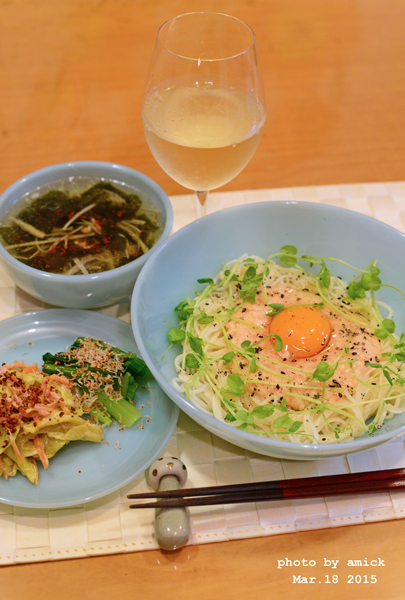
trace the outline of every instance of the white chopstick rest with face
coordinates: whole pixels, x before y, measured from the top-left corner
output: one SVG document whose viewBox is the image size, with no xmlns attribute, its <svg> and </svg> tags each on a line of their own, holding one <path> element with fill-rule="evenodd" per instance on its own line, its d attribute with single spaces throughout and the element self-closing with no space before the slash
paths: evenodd
<svg viewBox="0 0 405 600">
<path fill-rule="evenodd" d="M 167 550 L 176 550 L 186 545 L 189 539 L 190 533 L 190 529 L 189 516 L 187 508 L 177 508 L 170 508 L 156 509 L 154 525 L 156 540 L 160 548 Z M 148 483 L 155 489 L 159 491 L 173 490 L 180 489 L 185 483 L 187 479 L 187 470 L 185 465 L 179 459 L 172 457 L 164 457 L 155 461 L 149 469 L 148 476 Z"/>
</svg>

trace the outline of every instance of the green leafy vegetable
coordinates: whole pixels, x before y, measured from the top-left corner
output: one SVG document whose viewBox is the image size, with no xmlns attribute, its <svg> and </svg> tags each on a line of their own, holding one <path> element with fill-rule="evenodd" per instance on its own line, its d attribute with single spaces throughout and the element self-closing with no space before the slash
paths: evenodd
<svg viewBox="0 0 405 600">
<path fill-rule="evenodd" d="M 193 305 L 184 300 L 177 305 L 174 310 L 177 312 L 179 320 L 182 321 L 186 321 L 189 316 L 189 315 L 193 313 L 194 309 Z"/>
<path fill-rule="evenodd" d="M 137 380 L 147 375 L 149 371 L 144 361 L 131 352 L 125 352 L 102 341 L 90 338 L 77 338 L 67 351 L 54 354 L 48 353 L 43 355 L 44 363 L 42 369 L 44 373 L 62 375 L 74 381 L 82 397 L 82 406 L 85 412 L 89 412 L 92 417 L 102 423 L 108 425 L 114 420 L 124 427 L 131 427 L 142 415 L 138 409 L 132 404 L 138 385 Z"/>
<path fill-rule="evenodd" d="M 282 254 L 281 253 L 280 261 L 282 265 L 289 267 L 294 266 L 297 264 L 297 260 L 296 256 L 297 252 L 297 248 L 291 245 L 284 245 L 280 250 Z"/>
<path fill-rule="evenodd" d="M 240 292 L 242 299 L 253 304 L 255 301 L 258 286 L 262 280 L 262 275 L 257 273 L 257 269 L 253 266 L 249 266 L 244 275 Z"/>
<path fill-rule="evenodd" d="M 168 335 L 169 339 L 172 344 L 175 344 L 183 342 L 186 336 L 184 330 L 180 329 L 176 327 L 172 327 L 169 331 Z"/>
<path fill-rule="evenodd" d="M 188 353 L 185 358 L 185 364 L 187 368 L 194 369 L 198 369 L 200 365 L 199 361 L 198 360 L 194 354 L 190 353 Z"/>
<path fill-rule="evenodd" d="M 266 313 L 268 317 L 269 316 L 272 317 L 280 313 L 285 308 L 284 304 L 276 303 L 270 303 L 269 306 L 272 309 Z"/>
<path fill-rule="evenodd" d="M 198 323 L 203 324 L 208 324 L 214 322 L 214 316 L 210 315 L 206 315 L 205 313 L 201 313 L 199 317 L 197 319 Z"/>
<path fill-rule="evenodd" d="M 317 380 L 321 382 L 325 382 L 332 378 L 335 372 L 338 365 L 330 365 L 326 362 L 321 361 L 316 368 L 312 375 L 307 379 Z"/>
<path fill-rule="evenodd" d="M 204 343 L 202 339 L 195 336 L 190 333 L 189 332 L 188 337 L 189 342 L 192 350 L 201 357 L 203 357 L 203 343 Z"/>
<path fill-rule="evenodd" d="M 268 405 L 263 405 L 254 407 L 251 412 L 251 414 L 255 417 L 259 419 L 264 419 L 269 417 L 273 415 L 275 408 L 276 407 L 272 404 L 266 404 Z"/>
<path fill-rule="evenodd" d="M 235 356 L 235 352 L 231 351 L 226 353 L 222 356 L 222 358 L 225 362 L 225 364 L 227 364 L 231 362 L 234 358 Z"/>
<path fill-rule="evenodd" d="M 223 388 L 223 392 L 229 395 L 241 396 L 244 392 L 245 384 L 241 377 L 237 374 L 233 373 L 227 376 L 227 381 L 228 389 Z"/>
<path fill-rule="evenodd" d="M 330 285 L 331 277 L 330 271 L 329 270 L 324 263 L 323 265 L 320 272 L 318 276 L 318 280 L 319 280 L 321 285 L 324 289 L 328 289 Z"/>
</svg>

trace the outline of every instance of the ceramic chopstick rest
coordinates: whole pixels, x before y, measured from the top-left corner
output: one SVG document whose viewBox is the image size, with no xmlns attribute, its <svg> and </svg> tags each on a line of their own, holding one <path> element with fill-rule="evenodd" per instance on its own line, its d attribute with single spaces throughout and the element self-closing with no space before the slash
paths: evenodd
<svg viewBox="0 0 405 600">
<path fill-rule="evenodd" d="M 187 544 L 190 534 L 190 529 L 189 516 L 187 508 L 162 508 L 155 511 L 155 516 L 154 525 L 156 540 L 160 548 L 167 550 L 175 550 L 182 547 Z M 187 471 L 186 467 L 182 461 L 173 457 L 164 457 L 155 461 L 149 469 L 148 476 L 148 481 L 152 488 L 159 491 L 173 490 L 180 489 L 185 483 L 187 479 Z"/>
</svg>

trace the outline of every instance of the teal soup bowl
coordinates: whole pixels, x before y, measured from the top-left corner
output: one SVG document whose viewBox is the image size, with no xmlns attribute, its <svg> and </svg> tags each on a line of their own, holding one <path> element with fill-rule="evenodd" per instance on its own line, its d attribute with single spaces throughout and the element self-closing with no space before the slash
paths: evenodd
<svg viewBox="0 0 405 600">
<path fill-rule="evenodd" d="M 30 201 L 47 190 L 59 189 L 63 185 L 63 191 L 69 194 L 72 182 L 88 182 L 92 185 L 102 182 L 109 182 L 117 189 L 139 196 L 143 207 L 153 214 L 158 227 L 157 241 L 149 248 L 144 248 L 141 254 L 131 262 L 112 268 L 91 272 L 84 269 L 77 274 L 62 274 L 36 268 L 20 260 L 5 248 L 6 242 L 2 238 L 0 245 L 0 257 L 5 269 L 17 286 L 34 297 L 48 304 L 60 307 L 89 309 L 106 306 L 118 302 L 131 294 L 136 280 L 142 268 L 153 254 L 161 248 L 171 233 L 173 221 L 173 211 L 167 194 L 153 181 L 141 173 L 128 167 L 112 163 L 92 161 L 81 161 L 53 165 L 31 173 L 17 181 L 0 195 L 0 226 L 6 224 L 6 214 L 17 215 L 20 205 Z M 74 229 L 79 221 L 73 219 L 69 230 Z M 41 238 L 33 238 L 40 243 L 33 250 L 41 249 Z M 105 215 L 108 222 L 109 215 Z"/>
</svg>

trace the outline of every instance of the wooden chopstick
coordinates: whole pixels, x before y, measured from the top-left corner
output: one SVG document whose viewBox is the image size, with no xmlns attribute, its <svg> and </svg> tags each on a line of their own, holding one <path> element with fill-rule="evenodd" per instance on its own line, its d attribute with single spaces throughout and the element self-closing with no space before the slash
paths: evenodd
<svg viewBox="0 0 405 600">
<path fill-rule="evenodd" d="M 295 499 L 326 496 L 352 494 L 360 494 L 405 489 L 405 468 L 388 470 L 325 476 L 243 484 L 174 490 L 170 491 L 152 492 L 128 495 L 129 499 L 162 498 L 154 502 L 131 504 L 129 508 L 155 508 L 197 506 L 221 504 L 257 502 L 285 499 Z"/>
<path fill-rule="evenodd" d="M 184 497 L 208 495 L 215 495 L 221 493 L 234 493 L 248 491 L 256 491 L 307 487 L 313 485 L 330 485 L 347 482 L 367 481 L 398 478 L 405 477 L 405 468 L 398 468 L 396 469 L 364 472 L 322 476 L 316 476 L 304 478 L 297 478 L 286 480 L 280 480 L 240 484 L 236 484 L 195 488 L 187 488 L 163 491 L 157 491 L 134 494 L 129 494 L 126 498 L 133 499 L 138 499 L 172 497 Z"/>
</svg>

